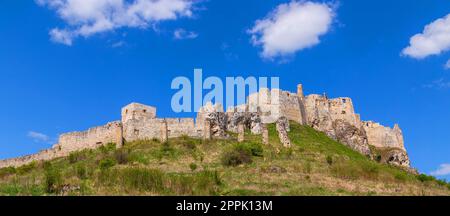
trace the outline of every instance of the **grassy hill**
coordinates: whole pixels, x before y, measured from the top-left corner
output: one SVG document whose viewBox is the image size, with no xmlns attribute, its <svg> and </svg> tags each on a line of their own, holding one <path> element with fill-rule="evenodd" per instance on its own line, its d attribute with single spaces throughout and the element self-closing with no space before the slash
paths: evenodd
<svg viewBox="0 0 450 216">
<path fill-rule="evenodd" d="M 206 141 L 184 137 L 171 139 L 166 143 L 161 143 L 157 140 L 149 140 L 126 143 L 125 148 L 117 149 L 113 143 L 95 150 L 87 150 L 76 152 L 65 158 L 61 158 L 46 162 L 37 162 L 17 168 L 8 168 L 0 169 L 0 195 L 450 195 L 450 184 L 425 175 L 414 175 L 399 168 L 375 162 L 318 132 L 309 127 L 291 123 L 290 137 L 294 147 L 290 149 L 281 148 L 274 125 L 269 125 L 270 145 L 261 145 L 261 136 L 246 134 L 246 142 L 236 143 L 236 134 L 231 134 L 231 139 Z"/>
</svg>

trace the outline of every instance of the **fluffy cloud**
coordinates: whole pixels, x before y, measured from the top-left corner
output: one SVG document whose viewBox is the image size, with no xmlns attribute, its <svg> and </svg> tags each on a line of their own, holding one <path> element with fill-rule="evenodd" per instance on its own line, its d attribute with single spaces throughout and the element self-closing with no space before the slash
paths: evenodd
<svg viewBox="0 0 450 216">
<path fill-rule="evenodd" d="M 181 29 L 176 29 L 174 32 L 174 38 L 179 40 L 184 39 L 194 39 L 198 37 L 198 33 L 192 31 L 188 31 L 184 29 L 180 28 Z"/>
<path fill-rule="evenodd" d="M 57 15 L 68 25 L 63 28 L 55 28 L 50 31 L 51 40 L 67 45 L 71 45 L 74 38 L 81 36 L 86 37 L 99 33 L 111 31 L 122 27 L 137 28 L 147 28 L 160 21 L 171 20 L 175 20 L 181 17 L 188 17 L 192 16 L 192 0 L 35 0 L 39 5 L 44 6 L 56 11 Z"/>
<path fill-rule="evenodd" d="M 31 138 L 36 142 L 46 142 L 50 141 L 50 140 L 49 136 L 45 135 L 45 134 L 33 131 L 29 131 L 27 135 L 27 136 Z"/>
<path fill-rule="evenodd" d="M 430 174 L 436 176 L 443 176 L 450 175 L 450 164 L 441 164 L 439 168 L 435 171 L 431 172 Z"/>
<path fill-rule="evenodd" d="M 329 30 L 334 18 L 334 11 L 329 5 L 321 3 L 291 1 L 293 2 L 279 5 L 275 10 L 271 12 L 263 19 L 256 21 L 254 27 L 248 31 L 252 36 L 252 42 L 254 46 L 262 46 L 262 57 L 267 58 L 273 58 L 279 56 L 284 56 L 291 55 L 303 49 L 311 47 L 320 43 L 319 37 L 327 33 Z"/>
<path fill-rule="evenodd" d="M 450 69 L 450 58 L 445 65 L 445 67 L 444 65 L 445 69 Z"/>
<path fill-rule="evenodd" d="M 423 32 L 415 35 L 410 39 L 410 45 L 403 50 L 402 54 L 418 59 L 422 59 L 429 56 L 434 55 L 438 55 L 446 51 L 450 50 L 450 13 L 445 17 L 437 20 L 429 24 L 424 28 Z"/>
</svg>

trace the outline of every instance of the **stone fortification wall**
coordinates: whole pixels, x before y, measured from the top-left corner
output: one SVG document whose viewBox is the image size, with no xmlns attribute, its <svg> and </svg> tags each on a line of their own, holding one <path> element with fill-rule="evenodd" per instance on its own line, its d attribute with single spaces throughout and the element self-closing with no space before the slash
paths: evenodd
<svg viewBox="0 0 450 216">
<path fill-rule="evenodd" d="M 367 134 L 368 140 L 370 144 L 376 147 L 381 148 L 397 148 L 402 150 L 406 152 L 404 145 L 403 136 L 402 132 L 400 128 L 397 124 L 392 128 L 383 126 L 377 123 L 371 121 L 363 122 L 363 126 Z"/>
<path fill-rule="evenodd" d="M 119 148 L 122 144 L 122 123 L 119 121 L 114 121 L 102 126 L 91 128 L 86 131 L 78 132 L 73 132 L 60 135 L 58 145 L 63 153 L 68 153 L 85 149 L 94 149 L 106 144 L 111 143 L 116 143 Z"/>
<path fill-rule="evenodd" d="M 164 120 L 166 120 L 168 127 L 168 134 L 169 138 L 179 137 L 185 135 L 191 137 L 201 137 L 202 135 L 202 129 L 197 128 L 195 124 L 194 119 L 190 118 L 167 118 Z"/>
<path fill-rule="evenodd" d="M 329 99 L 324 96 L 319 95 L 315 94 L 306 96 L 305 100 L 305 105 L 307 120 L 307 124 L 317 130 L 321 131 L 325 133 L 330 137 L 334 139 L 336 138 L 336 134 L 333 125 L 333 120 L 331 114 L 329 105 L 328 100 Z"/>
<path fill-rule="evenodd" d="M 129 142 L 139 140 L 147 140 L 155 138 L 158 139 L 162 139 L 162 134 L 165 126 L 164 119 L 158 119 L 145 119 L 141 120 L 135 119 L 130 119 L 123 124 L 123 137 L 125 141 Z"/>
<path fill-rule="evenodd" d="M 329 103 L 328 104 L 331 117 L 333 121 L 338 120 L 342 120 L 358 128 L 362 126 L 361 123 L 359 119 L 359 115 L 356 114 L 354 110 L 353 104 L 351 99 L 347 97 L 340 97 L 342 98 L 329 99 Z"/>
<path fill-rule="evenodd" d="M 130 141 L 156 138 L 164 141 L 168 139 L 185 135 L 192 137 L 227 137 L 226 131 L 232 131 L 237 132 L 238 127 L 243 126 L 255 134 L 260 134 L 264 124 L 277 122 L 281 117 L 303 124 L 309 125 L 317 130 L 324 132 L 330 137 L 343 143 L 363 154 L 370 154 L 369 144 L 379 148 L 392 148 L 400 150 L 387 159 L 403 166 L 409 166 L 409 161 L 404 144 L 402 131 L 397 124 L 394 128 L 385 127 L 375 122 L 362 122 L 359 115 L 355 113 L 352 100 L 346 97 L 329 99 L 324 95 L 311 94 L 305 97 L 303 93 L 303 86 L 299 83 L 296 93 L 274 89 L 261 88 L 259 92 L 249 95 L 247 103 L 231 108 L 224 112 L 222 105 L 207 104 L 198 111 L 196 120 L 189 118 L 156 118 L 156 108 L 138 103 L 132 103 L 122 108 L 121 112 L 122 116 L 121 121 L 112 122 L 100 127 L 95 127 L 85 131 L 62 134 L 57 145 L 50 149 L 31 155 L 18 158 L 0 161 L 0 167 L 11 166 L 19 166 L 37 160 L 47 160 L 67 155 L 71 152 L 90 148 L 94 148 L 113 142 L 121 146 L 123 141 Z"/>
<path fill-rule="evenodd" d="M 50 160 L 59 157 L 65 156 L 65 154 L 57 148 L 50 148 L 52 149 L 47 149 L 39 152 L 39 153 L 29 155 L 5 160 L 0 160 L 0 168 L 7 167 L 17 167 L 25 165 L 30 163 L 34 161 L 41 161 Z"/>
<path fill-rule="evenodd" d="M 262 88 L 259 92 L 252 94 L 248 97 L 248 112 L 261 112 L 262 116 L 262 121 L 265 123 L 273 123 L 277 121 L 280 117 L 285 117 L 293 121 L 303 124 L 306 122 L 305 112 L 302 111 L 303 106 L 302 97 L 299 97 L 298 94 L 280 90 L 281 89 L 272 89 Z"/>
</svg>

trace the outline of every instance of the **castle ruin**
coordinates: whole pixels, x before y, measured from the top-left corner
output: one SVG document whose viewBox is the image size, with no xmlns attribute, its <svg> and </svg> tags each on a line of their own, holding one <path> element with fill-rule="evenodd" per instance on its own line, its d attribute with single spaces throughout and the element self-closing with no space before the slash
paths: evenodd
<svg viewBox="0 0 450 216">
<path fill-rule="evenodd" d="M 57 143 L 51 148 L 35 154 L 12 159 L 0 160 L 0 168 L 7 167 L 18 167 L 34 161 L 43 161 L 66 156 L 73 152 L 88 149 L 94 149 L 109 143 L 115 143 L 120 148 L 124 143 L 137 140 L 154 139 L 165 141 L 169 138 L 184 136 L 206 139 L 214 137 L 218 138 L 227 136 L 226 130 L 242 134 L 242 128 L 249 130 L 254 134 L 262 134 L 264 144 L 268 142 L 267 124 L 276 123 L 280 135 L 280 139 L 285 147 L 290 147 L 290 142 L 287 133 L 289 126 L 288 120 L 310 126 L 315 129 L 365 155 L 371 156 L 371 147 L 381 149 L 389 152 L 383 161 L 407 168 L 411 165 L 404 144 L 402 131 L 397 124 L 392 129 L 371 121 L 361 121 L 359 114 L 355 113 L 352 100 L 345 97 L 330 99 L 323 95 L 312 94 L 307 96 L 303 95 L 303 87 L 299 83 L 296 93 L 274 89 L 270 90 L 266 88 L 248 96 L 247 103 L 224 111 L 221 105 L 208 103 L 198 111 L 196 119 L 192 118 L 158 118 L 156 114 L 156 108 L 138 103 L 132 103 L 122 108 L 120 121 L 114 121 L 102 126 L 91 128 L 86 131 L 61 134 Z"/>
</svg>

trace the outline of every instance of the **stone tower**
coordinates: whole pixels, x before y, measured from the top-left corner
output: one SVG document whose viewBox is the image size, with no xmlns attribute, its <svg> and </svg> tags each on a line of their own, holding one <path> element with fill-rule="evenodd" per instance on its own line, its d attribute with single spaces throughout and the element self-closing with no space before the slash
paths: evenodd
<svg viewBox="0 0 450 216">
<path fill-rule="evenodd" d="M 298 98 L 299 96 L 302 100 L 304 97 L 303 88 L 302 84 L 298 84 L 297 87 L 297 92 Z"/>
<path fill-rule="evenodd" d="M 156 117 L 156 108 L 154 107 L 141 104 L 137 103 L 132 103 L 122 108 L 121 112 L 122 118 L 122 123 L 126 123 L 128 120 L 132 119 L 141 120 L 145 120 L 152 119 Z"/>
</svg>

